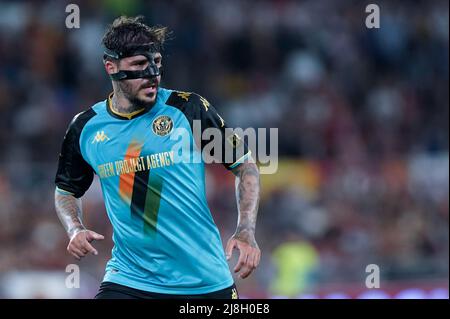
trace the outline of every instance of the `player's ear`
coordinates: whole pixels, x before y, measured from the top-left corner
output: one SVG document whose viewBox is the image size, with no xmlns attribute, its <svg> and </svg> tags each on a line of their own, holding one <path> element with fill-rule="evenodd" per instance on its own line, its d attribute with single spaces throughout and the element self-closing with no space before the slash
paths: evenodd
<svg viewBox="0 0 450 319">
<path fill-rule="evenodd" d="M 104 62 L 105 69 L 108 74 L 112 74 L 118 72 L 118 66 L 117 62 L 109 60 L 110 59 L 105 59 Z"/>
</svg>

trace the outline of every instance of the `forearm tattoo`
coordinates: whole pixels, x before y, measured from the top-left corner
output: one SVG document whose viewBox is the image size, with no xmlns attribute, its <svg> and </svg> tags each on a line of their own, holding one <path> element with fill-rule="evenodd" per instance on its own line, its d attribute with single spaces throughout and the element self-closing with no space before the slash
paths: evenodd
<svg viewBox="0 0 450 319">
<path fill-rule="evenodd" d="M 260 193 L 260 188 L 259 171 L 257 165 L 254 163 L 243 163 L 233 171 L 236 176 L 236 197 L 239 215 L 237 229 L 235 234 L 235 238 L 242 240 L 256 246 L 256 243 L 254 237 L 259 201 Z"/>
<path fill-rule="evenodd" d="M 85 229 L 82 223 L 82 208 L 81 199 L 78 199 L 71 195 L 67 195 L 61 194 L 55 191 L 55 207 L 57 214 L 67 233 L 70 238 L 77 231 Z"/>
</svg>

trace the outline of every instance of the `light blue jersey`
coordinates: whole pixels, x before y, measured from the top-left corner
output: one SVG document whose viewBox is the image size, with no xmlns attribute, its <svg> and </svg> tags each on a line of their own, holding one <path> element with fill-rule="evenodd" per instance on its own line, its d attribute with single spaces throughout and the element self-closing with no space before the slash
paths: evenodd
<svg viewBox="0 0 450 319">
<path fill-rule="evenodd" d="M 104 280 L 144 291 L 171 294 L 205 294 L 226 288 L 234 284 L 226 261 L 220 235 L 211 215 L 206 199 L 204 162 L 177 161 L 176 144 L 180 145 L 181 137 L 175 140 L 173 134 L 184 128 L 182 147 L 191 156 L 199 155 L 203 145 L 195 144 L 192 130 L 193 120 L 200 120 L 203 129 L 214 126 L 224 132 L 225 125 L 223 120 L 205 99 L 193 93 L 180 92 L 159 88 L 155 105 L 149 109 L 127 117 L 116 113 L 110 107 L 111 95 L 107 100 L 97 103 L 88 110 L 76 116 L 70 125 L 64 140 L 55 183 L 59 191 L 81 197 L 90 186 L 95 172 L 100 178 L 107 213 L 113 227 L 114 246 L 111 258 L 107 264 Z M 240 144 L 245 156 L 225 165 L 228 170 L 238 166 L 249 153 L 244 142 Z M 223 142 L 231 141 L 223 134 Z"/>
</svg>

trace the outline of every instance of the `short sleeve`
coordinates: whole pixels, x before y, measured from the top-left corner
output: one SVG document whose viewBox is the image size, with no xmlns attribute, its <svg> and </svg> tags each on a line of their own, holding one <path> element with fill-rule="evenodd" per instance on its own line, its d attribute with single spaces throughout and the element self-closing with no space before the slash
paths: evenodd
<svg viewBox="0 0 450 319">
<path fill-rule="evenodd" d="M 86 162 L 81 153 L 80 144 L 80 135 L 87 121 L 95 115 L 95 113 L 91 108 L 90 110 L 80 114 L 75 117 L 70 124 L 65 134 L 58 160 L 58 166 L 55 181 L 56 186 L 58 191 L 64 194 L 70 194 L 78 198 L 84 195 L 90 186 L 93 180 L 94 172 L 90 165 Z"/>
<path fill-rule="evenodd" d="M 210 136 L 210 138 L 201 138 L 201 146 L 202 152 L 204 152 L 218 160 L 228 169 L 233 169 L 250 158 L 251 153 L 245 140 L 241 130 L 239 130 L 228 127 L 224 119 L 219 114 L 215 107 L 208 102 L 205 98 L 193 93 L 192 102 L 197 114 L 196 118 L 200 120 L 202 135 Z M 220 144 L 216 144 L 216 147 L 212 147 L 214 144 L 211 144 L 212 140 L 217 136 L 220 138 Z M 204 134 L 207 129 L 212 129 L 221 135 L 215 135 L 213 131 L 211 134 Z"/>
</svg>

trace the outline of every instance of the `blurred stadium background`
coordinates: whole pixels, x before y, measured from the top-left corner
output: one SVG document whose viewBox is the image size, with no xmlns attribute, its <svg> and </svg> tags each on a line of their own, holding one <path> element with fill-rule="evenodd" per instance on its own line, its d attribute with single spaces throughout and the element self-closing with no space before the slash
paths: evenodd
<svg viewBox="0 0 450 319">
<path fill-rule="evenodd" d="M 263 256 L 260 267 L 248 280 L 236 280 L 241 296 L 253 298 L 448 298 L 449 254 L 449 163 L 448 143 L 449 75 L 449 1 L 375 1 L 381 8 L 381 28 L 369 30 L 364 26 L 366 1 L 307 1 L 275 0 L 265 1 L 209 0 L 187 1 L 136 0 L 72 1 L 80 6 L 81 29 L 65 29 L 65 1 L 2 1 L 0 9 L 0 298 L 90 298 L 95 295 L 112 247 L 110 240 L 95 244 L 101 254 L 81 260 L 81 289 L 67 289 L 64 285 L 66 265 L 76 261 L 66 253 L 67 238 L 53 208 L 54 177 L 58 153 L 66 127 L 75 114 L 107 96 L 111 88 L 102 66 L 100 40 L 107 24 L 120 14 L 145 15 L 149 24 L 162 24 L 174 31 L 175 38 L 168 43 L 164 58 L 164 87 L 198 92 L 212 102 L 232 126 L 278 128 L 280 161 L 277 175 L 263 175 L 257 237 Z M 219 165 L 208 167 L 208 200 L 224 240 L 234 231 L 237 216 L 232 176 Z M 104 211 L 100 186 L 96 180 L 84 199 L 85 222 L 89 228 L 110 237 L 111 227 Z M 378 264 L 381 272 L 381 289 L 365 289 L 367 264 Z"/>
</svg>

